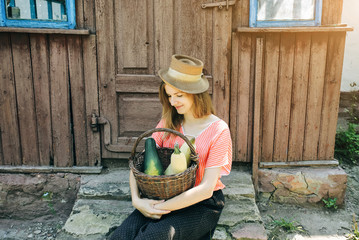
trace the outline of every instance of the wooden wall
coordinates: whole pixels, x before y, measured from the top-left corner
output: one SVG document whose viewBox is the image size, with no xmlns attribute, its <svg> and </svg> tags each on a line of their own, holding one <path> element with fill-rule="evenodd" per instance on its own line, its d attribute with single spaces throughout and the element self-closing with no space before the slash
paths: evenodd
<svg viewBox="0 0 359 240">
<path fill-rule="evenodd" d="M 100 165 L 100 145 L 99 134 L 93 134 L 89 126 L 89 117 L 92 113 L 99 114 L 98 101 L 96 47 L 96 35 L 83 36 L 56 34 L 2 33 L 0 35 L 0 90 L 0 165 L 25 165 L 67 167 L 76 166 L 93 166 Z M 77 21 L 78 28 L 87 28 L 95 32 L 94 1 L 76 1 Z"/>
<path fill-rule="evenodd" d="M 249 11 L 249 0 L 244 0 L 235 5 L 233 17 L 232 62 L 230 125 L 234 146 L 236 160 L 243 162 L 248 162 L 252 160 L 253 144 L 254 99 L 255 95 L 254 89 L 256 76 L 256 43 L 258 38 L 263 39 L 263 53 L 261 78 L 261 89 L 259 143 L 259 160 L 265 162 L 279 161 L 278 162 L 333 159 L 342 67 L 346 32 L 284 32 L 280 33 L 276 32 L 259 33 L 241 32 L 239 28 L 248 27 Z M 342 0 L 323 0 L 322 25 L 334 26 L 341 23 Z"/>
</svg>

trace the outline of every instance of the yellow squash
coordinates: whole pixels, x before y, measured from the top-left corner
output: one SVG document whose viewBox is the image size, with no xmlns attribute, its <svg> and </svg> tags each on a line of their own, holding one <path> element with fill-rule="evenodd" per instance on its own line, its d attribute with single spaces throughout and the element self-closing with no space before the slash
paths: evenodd
<svg viewBox="0 0 359 240">
<path fill-rule="evenodd" d="M 176 143 L 174 147 L 174 151 L 171 156 L 171 161 L 169 166 L 168 167 L 165 171 L 165 175 L 169 175 L 181 173 L 187 169 L 187 165 L 186 156 L 180 151 L 178 143 Z"/>
<path fill-rule="evenodd" d="M 186 142 L 184 142 L 180 149 L 181 152 L 184 153 L 185 157 L 186 157 L 187 167 L 189 167 L 191 162 L 190 155 L 191 157 L 191 150 Z M 191 143 L 194 147 L 196 150 L 195 142 L 195 138 L 193 137 L 190 141 Z"/>
</svg>

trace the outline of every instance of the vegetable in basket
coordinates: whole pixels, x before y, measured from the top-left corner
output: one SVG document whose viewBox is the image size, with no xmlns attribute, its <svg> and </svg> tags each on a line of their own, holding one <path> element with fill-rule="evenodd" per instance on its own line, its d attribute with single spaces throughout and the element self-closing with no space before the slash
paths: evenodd
<svg viewBox="0 0 359 240">
<path fill-rule="evenodd" d="M 167 169 L 165 171 L 165 175 L 170 175 L 179 173 L 184 172 L 187 168 L 187 162 L 185 154 L 180 151 L 178 143 L 176 143 L 174 147 L 174 151 L 171 156 L 171 162 Z"/>
<path fill-rule="evenodd" d="M 184 142 L 180 149 L 181 152 L 184 153 L 184 154 L 186 158 L 187 164 L 187 169 L 190 165 L 191 161 L 190 155 L 191 157 L 191 150 L 187 143 L 185 142 Z M 195 138 L 193 137 L 190 141 L 192 145 L 193 145 L 195 149 L 196 148 L 195 143 Z"/>
<path fill-rule="evenodd" d="M 145 142 L 144 164 L 144 173 L 154 176 L 157 175 L 163 175 L 163 168 L 159 157 L 156 148 L 156 143 L 154 139 L 152 138 L 148 138 Z"/>
</svg>

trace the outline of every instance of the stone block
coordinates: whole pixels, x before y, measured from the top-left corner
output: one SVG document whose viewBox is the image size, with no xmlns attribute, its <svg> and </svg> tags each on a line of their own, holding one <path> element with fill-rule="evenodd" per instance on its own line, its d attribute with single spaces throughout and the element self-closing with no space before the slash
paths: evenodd
<svg viewBox="0 0 359 240">
<path fill-rule="evenodd" d="M 320 167 L 315 168 L 305 167 L 299 168 L 283 168 L 263 169 L 259 169 L 259 191 L 270 195 L 273 201 L 287 203 L 301 204 L 299 205 L 318 203 L 322 201 L 322 199 L 333 198 L 337 198 L 337 204 L 339 205 L 344 202 L 347 178 L 347 174 L 339 167 L 326 167 L 328 168 Z"/>
<path fill-rule="evenodd" d="M 262 224 L 256 223 L 246 223 L 239 226 L 233 230 L 232 231 L 231 233 L 234 239 L 239 240 L 267 240 L 267 237 L 266 232 Z"/>
</svg>

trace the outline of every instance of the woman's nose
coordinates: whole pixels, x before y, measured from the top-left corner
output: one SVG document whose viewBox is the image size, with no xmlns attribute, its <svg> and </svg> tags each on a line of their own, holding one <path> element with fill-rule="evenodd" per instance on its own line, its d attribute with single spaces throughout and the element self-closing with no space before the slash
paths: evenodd
<svg viewBox="0 0 359 240">
<path fill-rule="evenodd" d="M 176 101 L 174 97 L 171 96 L 170 99 L 170 104 L 173 106 L 174 105 Z"/>
</svg>

